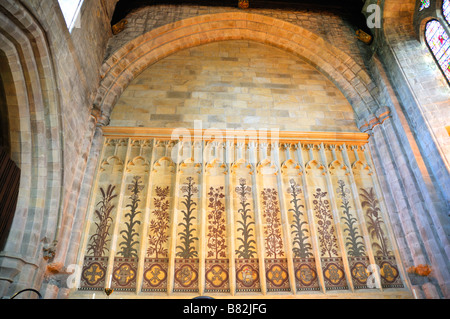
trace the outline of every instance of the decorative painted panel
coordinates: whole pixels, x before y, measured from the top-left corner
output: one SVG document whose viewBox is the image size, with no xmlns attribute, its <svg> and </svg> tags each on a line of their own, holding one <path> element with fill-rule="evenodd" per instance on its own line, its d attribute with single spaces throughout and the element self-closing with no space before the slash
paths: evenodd
<svg viewBox="0 0 450 319">
<path fill-rule="evenodd" d="M 152 147 L 151 141 L 145 140 L 129 140 L 128 154 L 127 156 L 128 160 L 124 174 L 123 187 L 121 191 L 123 195 L 120 219 L 118 221 L 117 237 L 114 262 L 113 264 L 111 288 L 117 291 L 131 291 L 136 290 L 137 280 L 137 275 L 141 242 L 142 222 L 145 213 L 148 179 L 148 175 L 150 168 L 149 160 L 145 159 L 150 156 Z"/>
<path fill-rule="evenodd" d="M 254 169 L 252 165 L 246 162 L 244 158 L 241 158 L 232 165 L 232 175 L 231 180 L 233 187 L 233 196 L 232 194 L 235 226 L 235 253 L 236 275 L 236 292 L 261 292 L 260 279 L 259 260 L 257 250 L 257 238 L 255 218 L 255 207 L 254 203 L 255 191 L 253 186 L 252 176 L 254 173 Z M 240 149 L 245 145 L 237 145 Z"/>
<path fill-rule="evenodd" d="M 93 213 L 89 222 L 88 239 L 86 247 L 84 260 L 81 273 L 80 290 L 102 290 L 107 283 L 107 271 L 112 242 L 112 235 L 116 218 L 122 177 L 124 169 L 124 164 L 126 160 L 128 141 L 127 139 L 106 139 L 103 150 L 103 156 L 98 170 L 95 188 L 96 190 L 94 198 L 90 208 Z"/>
<path fill-rule="evenodd" d="M 155 147 L 155 160 L 150 178 L 151 192 L 150 196 L 151 200 L 149 204 L 150 210 L 149 218 L 147 226 L 145 259 L 142 289 L 143 292 L 167 292 L 168 284 L 170 227 L 173 216 L 173 194 L 175 178 L 175 164 L 170 157 L 165 156 L 170 147 L 170 143 L 159 141 Z"/>
<path fill-rule="evenodd" d="M 288 269 L 288 264 L 285 249 L 285 242 L 282 227 L 281 212 L 277 179 L 278 169 L 267 156 L 266 145 L 261 143 L 262 153 L 266 158 L 260 162 L 257 168 L 258 177 L 257 182 L 258 187 L 261 222 L 263 230 L 264 246 L 264 260 L 267 290 L 269 292 L 286 291 L 290 291 L 290 285 Z"/>
<path fill-rule="evenodd" d="M 403 288 L 403 273 L 385 216 L 386 211 L 365 144 L 367 140 L 364 134 L 353 134 L 350 140 L 336 133 L 324 143 L 325 134 L 290 133 L 276 141 L 240 139 L 194 141 L 174 140 L 164 134 L 164 129 L 144 131 L 135 137 L 132 129 L 127 137 L 122 128 L 108 128 L 93 189 L 80 264 L 82 268 L 79 284 L 79 291 L 111 289 L 123 295 L 130 294 L 150 295 L 154 297 L 179 296 L 193 297 L 205 294 L 215 296 L 296 295 L 345 290 L 349 292 L 362 289 L 382 292 L 371 284 L 381 284 L 382 289 Z M 379 272 L 373 272 L 374 266 L 378 267 Z"/>
<path fill-rule="evenodd" d="M 310 226 L 305 205 L 305 194 L 303 186 L 303 181 L 304 175 L 300 164 L 292 159 L 298 151 L 298 145 L 292 144 L 287 144 L 285 148 L 286 160 L 282 166 L 282 180 L 286 206 L 289 220 L 289 228 L 291 236 L 294 270 L 297 291 L 316 291 L 320 290 L 314 253 L 311 238 Z"/>
<path fill-rule="evenodd" d="M 355 183 L 357 188 L 365 222 L 369 235 L 371 246 L 375 259 L 375 263 L 378 265 L 381 278 L 381 286 L 384 288 L 402 288 L 403 284 L 400 277 L 400 273 L 394 253 L 394 249 L 392 245 L 384 214 L 384 210 L 380 198 L 380 193 L 377 189 L 374 172 L 368 162 L 368 150 L 364 147 L 355 147 L 353 149 L 353 154 L 349 152 L 350 157 L 352 161 L 352 170 L 355 177 Z"/>
<path fill-rule="evenodd" d="M 354 201 L 354 193 L 351 189 L 352 181 L 351 173 L 344 157 L 346 146 L 344 145 L 338 147 L 331 145 L 326 149 L 328 168 L 340 222 L 340 230 L 344 239 L 344 244 L 354 289 L 361 289 L 368 288 L 367 283 L 370 273 L 368 269 L 370 262 L 366 252 L 363 234 L 360 228 L 360 224 L 356 210 L 356 205 Z"/>
<path fill-rule="evenodd" d="M 179 168 L 179 177 L 177 191 L 178 191 L 177 208 L 176 210 L 177 216 L 176 224 L 175 271 L 174 285 L 173 292 L 199 292 L 199 210 L 201 189 L 199 185 L 201 182 L 200 175 L 202 171 L 202 163 L 195 163 L 194 158 L 189 158 L 180 163 Z"/>
<path fill-rule="evenodd" d="M 319 145 L 310 144 L 305 147 L 308 153 L 305 157 L 309 159 L 305 166 L 308 191 L 310 195 L 310 204 L 312 208 L 316 230 L 322 268 L 322 272 L 325 283 L 325 288 L 329 290 L 342 289 L 348 289 L 342 256 L 341 248 L 338 241 L 335 218 L 333 214 L 326 177 L 327 169 L 323 162 L 320 151 L 323 146 Z"/>
<path fill-rule="evenodd" d="M 205 277 L 205 293 L 230 293 L 229 266 L 229 246 L 227 233 L 228 229 L 226 205 L 227 180 L 228 170 L 226 165 L 223 160 L 223 153 L 219 151 L 223 149 L 223 143 L 211 142 L 206 149 L 212 153 L 210 160 L 206 165 L 204 175 L 205 184 L 206 218 L 206 242 Z"/>
</svg>

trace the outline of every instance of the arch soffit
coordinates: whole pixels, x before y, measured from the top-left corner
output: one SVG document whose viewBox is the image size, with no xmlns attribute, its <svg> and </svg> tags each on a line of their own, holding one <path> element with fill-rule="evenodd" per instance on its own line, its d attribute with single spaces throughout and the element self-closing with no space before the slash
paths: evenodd
<svg viewBox="0 0 450 319">
<path fill-rule="evenodd" d="M 287 51 L 301 58 L 316 68 L 331 80 L 341 91 L 351 104 L 355 112 L 357 119 L 364 119 L 378 108 L 377 102 L 370 92 L 374 85 L 367 72 L 358 65 L 349 55 L 333 46 L 316 34 L 296 25 L 274 18 L 251 13 L 229 12 L 230 13 L 209 14 L 186 19 L 165 25 L 148 32 L 132 40 L 114 53 L 103 65 L 101 71 L 101 80 L 94 105 L 102 111 L 102 123 L 107 125 L 114 106 L 121 94 L 133 79 L 150 65 L 178 51 L 200 45 L 218 41 L 231 40 L 248 40 L 270 45 Z"/>
</svg>

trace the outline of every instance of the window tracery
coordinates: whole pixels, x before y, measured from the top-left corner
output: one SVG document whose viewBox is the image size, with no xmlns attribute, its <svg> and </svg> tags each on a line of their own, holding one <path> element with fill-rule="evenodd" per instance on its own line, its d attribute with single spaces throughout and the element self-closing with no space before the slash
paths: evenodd
<svg viewBox="0 0 450 319">
<path fill-rule="evenodd" d="M 445 19 L 448 24 L 450 25 L 450 0 L 444 0 L 443 3 L 442 8 L 442 12 Z"/>
<path fill-rule="evenodd" d="M 429 7 L 430 5 L 430 0 L 420 0 L 421 4 L 420 3 L 419 11 L 423 11 L 422 10 Z"/>
</svg>

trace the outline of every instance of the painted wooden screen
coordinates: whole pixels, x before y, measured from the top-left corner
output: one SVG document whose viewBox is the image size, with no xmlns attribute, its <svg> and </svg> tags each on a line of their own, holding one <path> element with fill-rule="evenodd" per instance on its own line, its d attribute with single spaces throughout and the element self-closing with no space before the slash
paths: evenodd
<svg viewBox="0 0 450 319">
<path fill-rule="evenodd" d="M 366 134 L 348 133 L 283 133 L 278 136 L 249 132 L 235 131 L 227 136 L 209 132 L 209 138 L 201 138 L 205 134 L 186 130 L 184 138 L 171 140 L 170 129 L 105 128 L 105 140 L 91 197 L 90 210 L 80 262 L 82 268 L 78 289 L 85 291 L 101 290 L 109 286 L 124 296 L 212 295 L 217 297 L 282 294 L 296 296 L 315 294 L 365 291 L 383 293 L 391 289 L 404 290 L 403 272 L 387 218 L 381 191 L 370 158 Z"/>
</svg>

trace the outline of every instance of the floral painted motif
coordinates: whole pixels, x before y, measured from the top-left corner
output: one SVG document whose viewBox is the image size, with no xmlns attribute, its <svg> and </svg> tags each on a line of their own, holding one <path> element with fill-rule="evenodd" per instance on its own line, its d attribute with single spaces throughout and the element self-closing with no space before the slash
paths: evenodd
<svg viewBox="0 0 450 319">
<path fill-rule="evenodd" d="M 111 225 L 112 221 L 112 212 L 115 206 L 112 203 L 113 199 L 117 197 L 117 194 L 114 194 L 115 186 L 109 185 L 105 191 L 102 187 L 100 190 L 102 197 L 101 201 L 96 205 L 100 207 L 95 210 L 95 216 L 99 220 L 95 222 L 96 228 L 96 232 L 91 236 L 89 244 L 87 248 L 87 254 L 92 253 L 92 256 L 99 257 L 105 254 L 108 250 L 107 245 L 110 240 L 108 238 Z"/>
<path fill-rule="evenodd" d="M 122 248 L 117 254 L 127 258 L 138 258 L 138 250 L 133 246 L 139 245 L 139 241 L 134 239 L 135 237 L 139 237 L 139 232 L 135 228 L 136 225 L 140 225 L 141 221 L 134 219 L 143 212 L 137 210 L 140 202 L 139 193 L 143 190 L 144 186 L 142 184 L 141 177 L 137 176 L 134 176 L 132 184 L 128 185 L 128 190 L 131 190 L 131 194 L 129 198 L 132 202 L 125 207 L 130 207 L 130 212 L 124 215 L 129 218 L 125 224 L 126 228 L 120 232 L 124 240 L 118 245 Z"/>
<path fill-rule="evenodd" d="M 358 223 L 356 218 L 352 215 L 350 210 L 351 208 L 349 198 L 350 190 L 346 186 L 344 180 L 338 180 L 338 187 L 336 191 L 341 200 L 341 206 L 343 214 L 343 217 L 341 217 L 347 227 L 344 230 L 347 236 L 346 239 L 346 247 L 348 248 L 347 252 L 349 256 L 356 257 L 360 257 L 365 255 L 365 249 L 363 241 L 362 243 L 363 237 L 359 233 L 359 231 L 357 227 Z"/>
<path fill-rule="evenodd" d="M 308 235 L 307 222 L 302 220 L 303 216 L 303 212 L 300 210 L 305 207 L 300 203 L 301 199 L 298 197 L 301 193 L 301 189 L 299 185 L 292 179 L 290 181 L 290 185 L 287 190 L 287 192 L 291 197 L 290 203 L 294 206 L 287 211 L 294 213 L 293 214 L 294 219 L 291 226 L 293 238 L 293 246 L 292 250 L 294 254 L 294 257 L 304 258 L 313 257 L 312 249 L 312 245 L 306 241 L 308 241 Z"/>
<path fill-rule="evenodd" d="M 253 258 L 256 254 L 256 243 L 253 232 L 255 223 L 252 219 L 249 206 L 250 206 L 247 196 L 251 194 L 251 187 L 246 185 L 245 179 L 239 179 L 240 186 L 236 187 L 235 190 L 238 196 L 240 203 L 241 208 L 238 209 L 238 212 L 241 218 L 236 221 L 239 226 L 236 230 L 242 234 L 236 239 L 241 243 L 236 250 L 236 254 L 238 258 Z"/>
<path fill-rule="evenodd" d="M 196 250 L 194 245 L 195 241 L 198 241 L 198 237 L 194 236 L 196 230 L 193 226 L 193 221 L 197 219 L 194 215 L 194 211 L 196 210 L 197 203 L 193 199 L 194 194 L 198 193 L 198 188 L 196 187 L 192 177 L 187 177 L 187 183 L 181 187 L 181 192 L 185 194 L 182 196 L 186 199 L 182 201 L 185 209 L 181 210 L 181 212 L 183 215 L 183 221 L 178 224 L 178 226 L 182 226 L 183 230 L 177 234 L 181 237 L 180 238 L 182 245 L 178 245 L 176 248 L 179 250 L 176 254 L 177 257 L 186 258 L 191 258 L 198 257 L 198 253 Z"/>
<path fill-rule="evenodd" d="M 278 195 L 277 191 L 273 188 L 265 188 L 261 193 L 263 209 L 263 216 L 265 219 L 266 225 L 264 228 L 264 238 L 266 253 L 268 257 L 278 258 L 279 257 L 284 256 L 283 245 L 281 234 L 281 228 L 280 211 L 278 203 Z"/>
<path fill-rule="evenodd" d="M 381 210 L 379 206 L 379 202 L 375 195 L 373 187 L 366 189 L 361 188 L 361 193 L 360 195 L 362 199 L 361 206 L 366 209 L 367 222 L 368 226 L 368 230 L 372 238 L 377 240 L 372 242 L 372 246 L 376 255 L 379 256 L 388 256 L 392 255 L 392 251 L 389 250 L 387 238 L 383 226 L 384 223 L 381 216 Z"/>
<path fill-rule="evenodd" d="M 328 257 L 336 256 L 338 253 L 337 239 L 335 235 L 335 230 L 333 224 L 332 215 L 329 202 L 326 198 L 328 192 L 322 192 L 321 188 L 317 188 L 315 194 L 313 194 L 315 200 L 313 200 L 314 209 L 317 219 L 320 248 L 321 256 L 328 254 Z"/>
<path fill-rule="evenodd" d="M 208 249 L 207 258 L 211 257 L 217 259 L 220 257 L 226 257 L 226 227 L 224 215 L 225 213 L 225 207 L 222 200 L 225 196 L 223 191 L 224 187 L 221 186 L 217 188 L 211 187 L 208 193 L 208 206 L 211 210 L 209 212 L 207 216 L 208 222 L 207 245 Z"/>
</svg>

